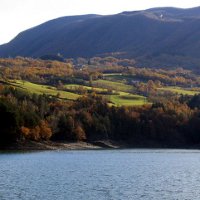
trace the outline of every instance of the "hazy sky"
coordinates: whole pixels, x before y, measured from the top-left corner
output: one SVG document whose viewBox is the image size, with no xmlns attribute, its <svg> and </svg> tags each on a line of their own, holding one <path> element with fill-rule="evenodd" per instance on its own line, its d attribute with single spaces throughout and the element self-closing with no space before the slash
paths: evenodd
<svg viewBox="0 0 200 200">
<path fill-rule="evenodd" d="M 74 15 L 83 14 L 113 14 L 118 13 L 123 11 L 127 11 L 140 10 L 152 7 L 170 6 L 186 8 L 200 6 L 200 0 L 0 0 L 0 44 L 8 42 L 10 40 L 23 30 L 24 30 L 49 20 L 55 18 L 62 16 Z"/>
</svg>

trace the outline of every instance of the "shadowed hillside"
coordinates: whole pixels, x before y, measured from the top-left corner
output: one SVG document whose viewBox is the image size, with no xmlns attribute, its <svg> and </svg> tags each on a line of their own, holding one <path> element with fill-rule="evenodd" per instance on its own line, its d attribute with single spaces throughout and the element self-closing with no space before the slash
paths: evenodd
<svg viewBox="0 0 200 200">
<path fill-rule="evenodd" d="M 188 9 L 170 8 L 154 8 L 143 11 L 125 12 L 114 15 L 103 16 L 97 15 L 91 15 L 64 17 L 49 21 L 26 31 L 22 32 L 10 42 L 0 46 L 0 57 L 19 56 L 23 56 L 40 57 L 44 55 L 55 54 L 59 53 L 66 57 L 89 57 L 115 53 L 120 57 L 135 58 L 138 66 L 165 67 L 175 67 L 180 66 L 188 68 L 197 68 L 200 63 L 200 7 Z"/>
</svg>

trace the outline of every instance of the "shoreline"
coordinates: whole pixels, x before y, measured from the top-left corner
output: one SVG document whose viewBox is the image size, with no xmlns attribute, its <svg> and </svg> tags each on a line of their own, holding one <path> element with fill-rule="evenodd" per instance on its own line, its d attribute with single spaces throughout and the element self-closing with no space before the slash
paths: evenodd
<svg viewBox="0 0 200 200">
<path fill-rule="evenodd" d="M 90 142 L 84 142 L 82 141 L 78 142 L 54 141 L 42 141 L 38 142 L 34 141 L 21 141 L 16 143 L 11 146 L 6 147 L 4 148 L 0 148 L 0 152 L 7 151 L 46 151 L 50 150 L 54 151 L 59 150 L 104 150 L 135 149 L 148 149 L 159 150 L 157 149 L 163 150 L 167 149 L 188 150 L 200 150 L 200 144 L 190 146 L 184 145 L 177 145 L 179 146 L 173 145 L 165 145 L 153 143 L 132 145 L 122 142 L 118 142 L 110 140 L 103 140 L 98 141 Z"/>
<path fill-rule="evenodd" d="M 30 141 L 23 141 L 25 142 L 21 142 L 14 144 L 14 145 L 0 150 L 3 151 L 19 151 L 32 151 L 55 150 L 98 150 L 111 149 L 115 149 L 128 148 L 128 145 L 118 144 L 108 141 L 97 141 L 92 143 L 86 142 L 62 142 L 44 141 L 40 142 Z"/>
</svg>

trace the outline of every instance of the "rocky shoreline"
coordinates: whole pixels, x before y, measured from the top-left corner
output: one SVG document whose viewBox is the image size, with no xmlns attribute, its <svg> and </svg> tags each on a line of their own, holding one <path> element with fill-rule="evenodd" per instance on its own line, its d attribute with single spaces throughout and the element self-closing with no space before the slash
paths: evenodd
<svg viewBox="0 0 200 200">
<path fill-rule="evenodd" d="M 13 145 L 8 148 L 5 149 L 8 150 L 21 150 L 25 151 L 44 150 L 91 150 L 110 149 L 117 149 L 125 147 L 125 146 L 121 144 L 117 144 L 113 142 L 107 141 L 97 141 L 92 143 L 84 142 L 60 142 L 44 141 L 40 142 L 30 141 L 25 141 L 23 142 L 19 142 Z"/>
<path fill-rule="evenodd" d="M 107 140 L 103 141 L 85 142 L 71 142 L 61 141 L 57 142 L 53 141 L 43 141 L 39 142 L 33 141 L 21 141 L 14 144 L 9 147 L 4 148 L 0 148 L 1 151 L 34 151 L 53 150 L 96 150 L 117 149 L 134 149 L 132 148 L 141 149 L 187 149 L 200 150 L 200 144 L 191 146 L 174 146 L 162 145 L 151 143 L 141 145 L 141 144 L 131 146 L 126 143 Z"/>
</svg>

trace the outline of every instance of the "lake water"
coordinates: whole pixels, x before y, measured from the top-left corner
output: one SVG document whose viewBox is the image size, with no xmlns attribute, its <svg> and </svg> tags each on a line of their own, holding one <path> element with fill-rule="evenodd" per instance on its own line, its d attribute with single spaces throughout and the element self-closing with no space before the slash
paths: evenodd
<svg viewBox="0 0 200 200">
<path fill-rule="evenodd" d="M 173 199 L 188 200 L 200 199 L 200 151 L 192 150 L 104 150 L 102 151 L 52 151 L 25 153 L 0 153 L 0 200 L 80 200 L 140 200 L 149 200 L 153 199 L 160 200 L 164 199 L 169 200 Z"/>
</svg>

